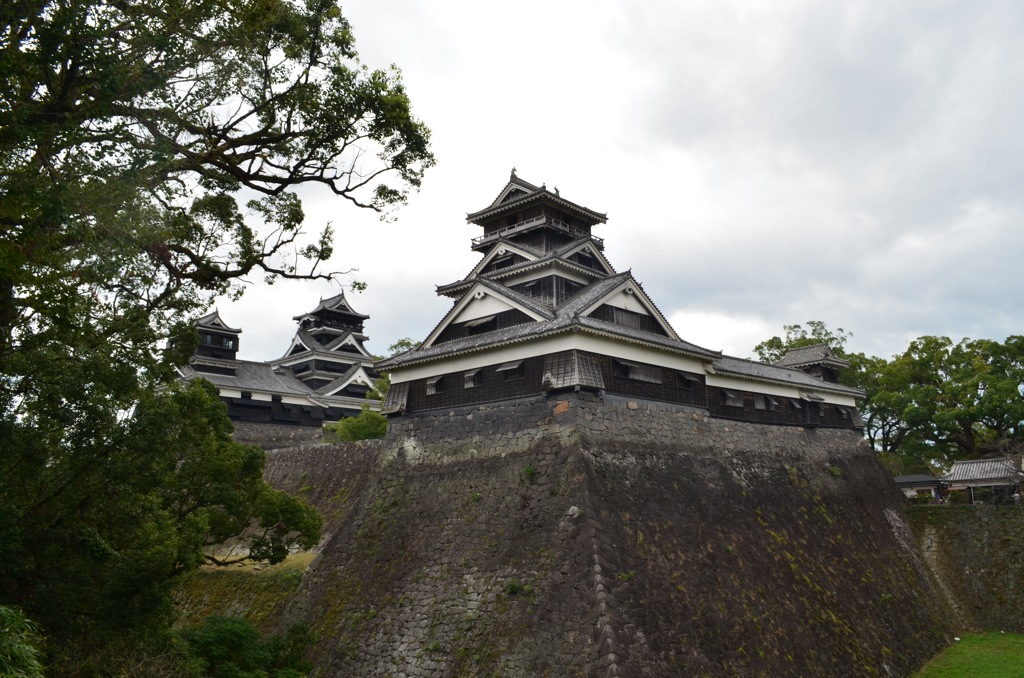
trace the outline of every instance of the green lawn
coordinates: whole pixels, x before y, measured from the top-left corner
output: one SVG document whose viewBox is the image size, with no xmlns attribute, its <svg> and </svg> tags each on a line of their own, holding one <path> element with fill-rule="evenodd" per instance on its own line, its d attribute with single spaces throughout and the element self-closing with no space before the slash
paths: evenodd
<svg viewBox="0 0 1024 678">
<path fill-rule="evenodd" d="M 996 632 L 980 634 L 962 634 L 960 639 L 930 662 L 914 678 L 1005 678 L 1024 677 L 1024 635 Z"/>
</svg>

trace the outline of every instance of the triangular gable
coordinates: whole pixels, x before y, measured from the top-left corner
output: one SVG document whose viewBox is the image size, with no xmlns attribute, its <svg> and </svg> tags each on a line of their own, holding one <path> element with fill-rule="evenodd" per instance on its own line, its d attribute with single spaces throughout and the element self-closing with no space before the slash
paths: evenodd
<svg viewBox="0 0 1024 678">
<path fill-rule="evenodd" d="M 214 309 L 212 312 L 202 317 L 196 321 L 197 326 L 201 327 L 214 328 L 236 334 L 240 334 L 241 330 L 228 326 L 220 316 L 218 310 Z"/>
<path fill-rule="evenodd" d="M 507 242 L 498 242 L 484 257 L 474 268 L 465 279 L 470 279 L 478 275 L 482 271 L 495 259 L 512 254 L 517 254 L 523 257 L 529 261 L 535 261 L 540 258 L 536 253 Z"/>
<path fill-rule="evenodd" d="M 294 336 L 288 348 L 282 357 L 272 362 L 278 362 L 285 359 L 304 352 L 314 351 L 302 337 L 300 332 L 297 332 Z"/>
<path fill-rule="evenodd" d="M 478 282 L 453 307 L 422 344 L 423 348 L 429 347 L 448 326 L 460 322 L 473 320 L 507 310 L 515 309 L 521 311 L 538 322 L 548 319 L 509 296 Z"/>
<path fill-rule="evenodd" d="M 377 392 L 377 390 L 374 386 L 374 380 L 366 371 L 363 365 L 354 365 L 348 372 L 337 379 L 322 387 L 316 390 L 316 394 L 324 396 L 331 396 L 343 390 L 354 383 L 362 384 Z"/>
<path fill-rule="evenodd" d="M 588 306 L 580 315 L 587 318 L 599 307 L 605 304 L 621 307 L 651 316 L 669 337 L 675 340 L 681 340 L 669 323 L 633 278 L 629 276 L 625 281 L 614 287 Z M 629 304 L 624 304 L 624 300 L 629 300 Z"/>
<path fill-rule="evenodd" d="M 584 252 L 595 259 L 608 275 L 614 275 L 616 272 L 601 250 L 596 245 L 592 240 L 588 239 L 576 245 L 571 247 L 559 254 L 559 258 L 568 260 L 572 256 L 580 252 Z"/>
<path fill-rule="evenodd" d="M 351 352 L 342 350 L 342 346 L 349 345 L 355 347 L 360 354 L 369 358 L 372 358 L 363 345 L 355 336 L 353 332 L 338 338 L 327 345 L 326 349 L 329 351 L 338 352 L 350 356 Z"/>
<path fill-rule="evenodd" d="M 494 201 L 486 208 L 479 211 L 484 211 L 508 202 L 512 202 L 526 197 L 542 189 L 521 179 L 513 172 L 508 183 L 502 190 Z"/>
</svg>

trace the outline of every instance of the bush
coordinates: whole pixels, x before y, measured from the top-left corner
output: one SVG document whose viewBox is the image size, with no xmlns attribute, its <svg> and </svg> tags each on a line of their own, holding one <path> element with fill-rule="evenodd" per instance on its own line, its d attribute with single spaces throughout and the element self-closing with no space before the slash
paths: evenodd
<svg viewBox="0 0 1024 678">
<path fill-rule="evenodd" d="M 33 623 L 16 607 L 0 606 L 0 676 L 15 678 L 42 678 L 44 674 L 39 660 L 42 639 Z"/>
<path fill-rule="evenodd" d="M 234 617 L 209 617 L 199 624 L 184 629 L 178 633 L 189 672 L 193 675 L 217 678 L 296 678 L 307 675 L 312 668 L 302 657 L 311 640 L 309 629 L 304 625 L 293 626 L 284 637 L 274 637 L 263 641 L 255 626 L 246 619 Z"/>
<path fill-rule="evenodd" d="M 340 441 L 352 441 L 383 438 L 386 434 L 387 418 L 365 406 L 358 416 L 345 418 L 337 422 L 325 425 L 325 430 L 334 433 Z"/>
</svg>

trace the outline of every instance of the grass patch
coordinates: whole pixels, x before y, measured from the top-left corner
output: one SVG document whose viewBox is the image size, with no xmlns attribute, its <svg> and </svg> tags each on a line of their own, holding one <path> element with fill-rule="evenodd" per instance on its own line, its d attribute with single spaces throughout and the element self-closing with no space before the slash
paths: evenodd
<svg viewBox="0 0 1024 678">
<path fill-rule="evenodd" d="M 1010 676 L 1024 676 L 1024 635 L 1007 633 L 984 633 L 960 635 L 960 641 L 956 642 L 931 661 L 917 674 L 914 678 L 961 678 L 966 675 L 975 678 L 1004 678 Z"/>
<path fill-rule="evenodd" d="M 249 562 L 226 567 L 206 566 L 185 576 L 176 587 L 175 598 L 181 617 L 179 625 L 195 623 L 208 616 L 233 616 L 243 609 L 242 615 L 259 626 L 279 613 L 289 598 L 297 590 L 305 571 L 317 554 L 310 552 L 290 554 L 285 561 L 274 565 L 260 565 Z"/>
</svg>

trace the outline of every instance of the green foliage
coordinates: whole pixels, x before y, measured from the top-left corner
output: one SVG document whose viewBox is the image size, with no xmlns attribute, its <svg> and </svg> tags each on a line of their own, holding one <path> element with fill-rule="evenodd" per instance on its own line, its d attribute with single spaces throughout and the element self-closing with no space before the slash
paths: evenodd
<svg viewBox="0 0 1024 678">
<path fill-rule="evenodd" d="M 358 416 L 345 418 L 339 421 L 325 425 L 325 430 L 334 433 L 339 441 L 352 441 L 383 438 L 386 434 L 387 420 L 385 416 L 364 406 Z"/>
<path fill-rule="evenodd" d="M 0 604 L 17 604 L 42 626 L 50 643 L 79 658 L 101 655 L 104 646 L 133 637 L 159 635 L 169 621 L 168 589 L 174 578 L 217 554 L 209 549 L 239 536 L 253 558 L 278 561 L 290 547 L 315 543 L 320 521 L 306 506 L 262 483 L 263 452 L 231 442 L 231 427 L 215 394 L 202 385 L 160 391 L 195 346 L 194 318 L 219 294 L 240 294 L 243 277 L 337 279 L 345 272 L 322 269 L 334 242 L 329 226 L 308 235 L 298 188 L 313 183 L 358 206 L 384 211 L 401 203 L 433 163 L 427 129 L 414 118 L 397 69 L 371 71 L 358 63 L 351 31 L 336 2 L 177 0 L 105 1 L 13 0 L 0 6 L 0 314 Z"/>
<path fill-rule="evenodd" d="M 378 378 L 374 380 L 373 389 L 367 393 L 367 398 L 382 401 L 386 400 L 387 394 L 390 389 L 390 375 L 385 373 Z M 390 345 L 388 349 L 388 357 L 402 353 L 420 346 L 421 341 L 413 341 L 410 337 L 405 337 Z M 383 360 L 385 356 L 374 356 L 377 361 Z"/>
<path fill-rule="evenodd" d="M 0 528 L 5 536 L 6 557 L 0 562 L 0 586 L 4 596 L 25 608 L 59 641 L 97 642 L 165 627 L 170 615 L 170 588 L 176 578 L 206 562 L 226 563 L 249 558 L 277 563 L 294 547 L 308 548 L 319 541 L 320 516 L 298 499 L 269 487 L 262 479 L 265 456 L 261 449 L 233 442 L 225 407 L 209 382 L 197 381 L 142 395 L 134 413 L 95 445 L 81 445 L 75 455 L 52 454 L 49 464 L 33 474 L 12 475 L 4 485 L 4 508 Z M 226 559 L 216 556 L 216 547 L 231 539 L 238 556 Z"/>
<path fill-rule="evenodd" d="M 926 473 L 948 466 L 955 459 L 1021 454 L 1024 444 L 1024 336 L 1011 336 L 1003 342 L 965 339 L 956 344 L 946 337 L 923 336 L 911 342 L 905 352 L 889 360 L 843 351 L 850 334 L 841 329 L 833 333 L 821 321 L 809 321 L 809 331 L 798 325 L 785 326 L 786 338 L 773 337 L 754 348 L 762 359 L 774 362 L 791 348 L 825 342 L 851 363 L 841 376 L 841 383 L 866 391 L 862 406 L 865 437 L 893 474 Z"/>
<path fill-rule="evenodd" d="M 508 596 L 516 596 L 521 593 L 528 594 L 532 593 L 533 589 L 532 586 L 514 580 L 507 582 L 505 587 L 505 591 Z"/>
<path fill-rule="evenodd" d="M 200 624 L 184 629 L 177 634 L 183 657 L 182 668 L 187 675 L 215 678 L 298 678 L 309 674 L 312 666 L 302 657 L 312 638 L 309 629 L 304 624 L 291 627 L 285 636 L 262 640 L 255 626 L 246 619 L 231 617 L 209 617 Z"/>
<path fill-rule="evenodd" d="M 528 483 L 532 483 L 534 480 L 538 472 L 538 470 L 535 465 L 531 464 L 527 464 L 520 470 Z"/>
<path fill-rule="evenodd" d="M 0 676 L 12 678 L 42 678 L 44 674 L 40 660 L 42 640 L 37 628 L 19 609 L 0 605 Z"/>
<path fill-rule="evenodd" d="M 821 344 L 826 344 L 836 352 L 840 357 L 844 357 L 843 349 L 846 343 L 853 334 L 840 328 L 833 332 L 823 321 L 812 320 L 807 322 L 807 329 L 800 324 L 788 325 L 783 326 L 785 337 L 775 336 L 756 345 L 754 350 L 760 361 L 768 363 L 778 362 L 790 349 Z"/>
<path fill-rule="evenodd" d="M 968 632 L 916 674 L 916 678 L 960 678 L 964 676 L 975 678 L 1002 678 L 1006 676 L 1024 675 L 1024 635 L 1001 633 L 973 634 Z"/>
</svg>

